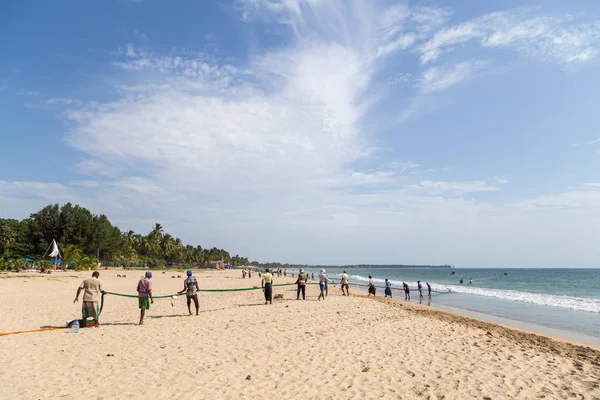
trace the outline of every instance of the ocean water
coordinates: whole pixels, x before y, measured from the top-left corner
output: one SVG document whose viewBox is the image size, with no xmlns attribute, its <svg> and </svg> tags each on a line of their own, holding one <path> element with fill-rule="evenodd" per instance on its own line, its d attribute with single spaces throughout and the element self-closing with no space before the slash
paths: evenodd
<svg viewBox="0 0 600 400">
<path fill-rule="evenodd" d="M 371 274 L 377 286 L 383 286 L 385 278 L 390 280 L 394 289 L 394 297 L 404 299 L 401 282 L 406 282 L 411 289 L 411 301 L 431 306 L 454 311 L 468 315 L 496 317 L 501 318 L 501 322 L 532 329 L 600 345 L 600 269 L 485 269 L 387 268 L 352 268 L 347 270 L 352 285 L 366 284 Z M 327 271 L 330 278 L 339 279 L 343 269 L 331 268 Z M 424 298 L 420 300 L 416 284 L 420 279 L 424 288 Z M 426 281 L 432 286 L 432 295 L 430 299 L 427 295 Z M 313 272 L 317 275 L 319 271 L 308 269 L 309 273 Z M 383 295 L 383 289 L 378 289 L 378 295 Z"/>
</svg>

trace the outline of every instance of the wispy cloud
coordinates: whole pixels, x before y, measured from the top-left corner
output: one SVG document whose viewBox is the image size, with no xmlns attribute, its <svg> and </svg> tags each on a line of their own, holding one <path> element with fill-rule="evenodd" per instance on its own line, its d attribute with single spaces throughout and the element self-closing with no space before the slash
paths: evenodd
<svg viewBox="0 0 600 400">
<path fill-rule="evenodd" d="M 22 89 L 16 92 L 17 97 L 18 96 L 39 96 L 41 92 Z"/>
<path fill-rule="evenodd" d="M 495 180 L 497 184 L 502 185 L 510 184 L 510 181 L 507 179 L 503 177 L 496 177 Z"/>
<path fill-rule="evenodd" d="M 578 20 L 573 17 L 545 16 L 538 16 L 530 17 L 526 10 L 493 13 L 440 30 L 429 40 L 420 46 L 421 61 L 424 65 L 438 60 L 441 56 L 469 43 L 488 48 L 505 48 L 514 50 L 531 58 L 551 61 L 561 64 L 571 64 L 589 61 L 597 57 L 600 44 L 600 23 Z"/>
<path fill-rule="evenodd" d="M 421 189 L 428 193 L 436 194 L 457 195 L 472 193 L 494 191 L 500 190 L 498 187 L 490 185 L 483 181 L 466 181 L 462 182 L 452 181 L 449 182 L 445 181 L 439 181 L 425 180 L 414 186 L 414 188 Z"/>
<path fill-rule="evenodd" d="M 420 91 L 426 94 L 435 92 L 447 89 L 460 83 L 462 83 L 472 78 L 475 74 L 484 69 L 487 63 L 482 61 L 465 61 L 453 65 L 441 67 L 432 67 L 423 73 L 418 84 Z"/>
<path fill-rule="evenodd" d="M 0 91 L 4 91 L 4 90 L 8 89 L 8 80 L 6 79 L 1 79 L 0 82 Z"/>
<path fill-rule="evenodd" d="M 148 36 L 143 32 L 137 29 L 135 29 L 134 32 L 134 34 L 137 38 L 145 40 L 148 40 Z"/>
<path fill-rule="evenodd" d="M 83 103 L 82 101 L 77 99 L 71 98 L 50 98 L 45 101 L 46 104 L 51 105 L 61 104 L 64 105 L 82 105 Z"/>
<path fill-rule="evenodd" d="M 412 78 L 412 74 L 403 72 L 401 72 L 390 78 L 389 81 L 390 84 L 399 84 L 406 83 L 410 82 Z"/>
</svg>

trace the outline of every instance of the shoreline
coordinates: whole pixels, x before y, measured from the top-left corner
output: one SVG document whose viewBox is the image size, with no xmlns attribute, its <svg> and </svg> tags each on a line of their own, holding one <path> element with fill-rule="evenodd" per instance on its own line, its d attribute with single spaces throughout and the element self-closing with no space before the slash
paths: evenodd
<svg viewBox="0 0 600 400">
<path fill-rule="evenodd" d="M 408 302 L 402 299 L 403 294 L 398 290 L 398 296 L 391 300 L 418 307 L 430 308 L 439 311 L 450 313 L 457 316 L 471 318 L 478 321 L 493 324 L 507 328 L 545 337 L 579 346 L 587 346 L 596 350 L 600 351 L 600 338 L 586 334 L 554 328 L 535 323 L 522 321 L 515 319 L 495 315 L 459 307 L 445 305 L 430 301 L 430 304 L 422 304 L 418 302 L 418 296 Z M 361 291 L 361 296 L 368 298 L 367 293 L 367 289 L 362 287 L 355 287 L 352 289 Z M 386 298 L 378 293 L 377 298 Z M 411 289 L 411 294 L 415 296 L 415 291 Z M 422 300 L 425 301 L 428 296 L 424 296 Z M 378 291 L 382 289 L 377 285 Z"/>
</svg>

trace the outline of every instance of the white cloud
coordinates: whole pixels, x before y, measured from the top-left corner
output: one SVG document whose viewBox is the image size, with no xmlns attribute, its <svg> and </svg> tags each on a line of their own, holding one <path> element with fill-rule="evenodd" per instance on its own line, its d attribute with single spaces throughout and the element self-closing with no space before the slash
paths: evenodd
<svg viewBox="0 0 600 400">
<path fill-rule="evenodd" d="M 41 93 L 37 91 L 33 91 L 22 89 L 16 92 L 17 97 L 18 96 L 39 96 L 40 94 Z"/>
<path fill-rule="evenodd" d="M 407 83 L 411 81 L 412 75 L 409 73 L 398 73 L 393 77 L 389 79 L 389 83 L 392 84 L 396 84 Z"/>
<path fill-rule="evenodd" d="M 134 30 L 134 35 L 140 39 L 147 40 L 148 40 L 148 36 L 143 32 L 137 29 Z"/>
<path fill-rule="evenodd" d="M 508 179 L 501 177 L 496 177 L 495 180 L 497 184 L 503 185 L 510 184 L 510 181 Z"/>
<path fill-rule="evenodd" d="M 460 182 L 452 181 L 448 182 L 444 181 L 439 181 L 425 180 L 414 186 L 414 188 L 422 190 L 428 193 L 436 194 L 459 195 L 471 193 L 494 191 L 500 190 L 498 187 L 489 185 L 483 181 L 468 181 Z"/>
<path fill-rule="evenodd" d="M 84 103 L 80 100 L 71 98 L 51 98 L 44 101 L 49 105 L 61 104 L 64 105 L 81 105 Z"/>
<path fill-rule="evenodd" d="M 441 29 L 429 40 L 420 46 L 421 62 L 425 64 L 435 61 L 443 55 L 469 43 L 489 48 L 509 48 L 532 58 L 550 61 L 562 64 L 571 64 L 589 61 L 597 57 L 600 46 L 600 24 L 587 22 L 568 17 L 548 16 L 541 16 L 529 17 L 527 12 L 521 11 L 492 13 L 454 26 Z"/>
<path fill-rule="evenodd" d="M 8 87 L 8 80 L 6 79 L 1 79 L 0 82 L 0 91 L 3 91 L 7 89 Z"/>
<path fill-rule="evenodd" d="M 119 177 L 121 169 L 112 165 L 107 164 L 93 159 L 89 159 L 75 164 L 75 169 L 79 172 L 86 175 L 92 175 L 109 177 L 114 178 Z"/>
<path fill-rule="evenodd" d="M 432 67 L 423 73 L 418 84 L 420 91 L 426 94 L 444 90 L 470 79 L 487 65 L 487 63 L 482 61 L 465 61 L 450 66 L 440 67 Z"/>
</svg>

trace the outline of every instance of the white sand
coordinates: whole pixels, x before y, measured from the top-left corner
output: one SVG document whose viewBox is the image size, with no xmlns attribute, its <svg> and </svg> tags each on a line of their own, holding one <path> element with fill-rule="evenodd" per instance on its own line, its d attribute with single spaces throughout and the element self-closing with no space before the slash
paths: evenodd
<svg viewBox="0 0 600 400">
<path fill-rule="evenodd" d="M 476 399 L 491 398 L 600 399 L 600 352 L 587 348 L 424 307 L 380 299 L 367 299 L 362 296 L 342 297 L 338 288 L 332 288 L 326 301 L 317 302 L 317 286 L 309 286 L 307 301 L 296 301 L 294 287 L 275 288 L 274 294 L 284 294 L 284 299 L 265 307 L 261 291 L 222 293 L 200 293 L 201 315 L 188 317 L 184 299 L 155 301 L 143 326 L 136 325 L 139 315 L 136 299 L 107 296 L 100 328 L 84 328 L 76 335 L 65 329 L 0 337 L 0 398 L 13 399 L 199 399 L 349 399 L 383 398 L 388 399 Z M 72 304 L 78 284 L 91 273 L 68 273 L 0 278 L 0 332 L 39 328 L 48 325 L 59 325 L 80 315 L 80 303 Z M 240 271 L 210 271 L 196 274 L 201 288 L 244 287 L 261 284 L 258 275 L 242 280 Z M 105 290 L 133 294 L 142 271 L 100 271 Z M 154 295 L 169 294 L 181 289 L 183 273 L 154 273 Z M 124 272 L 128 278 L 115 278 Z"/>
</svg>

